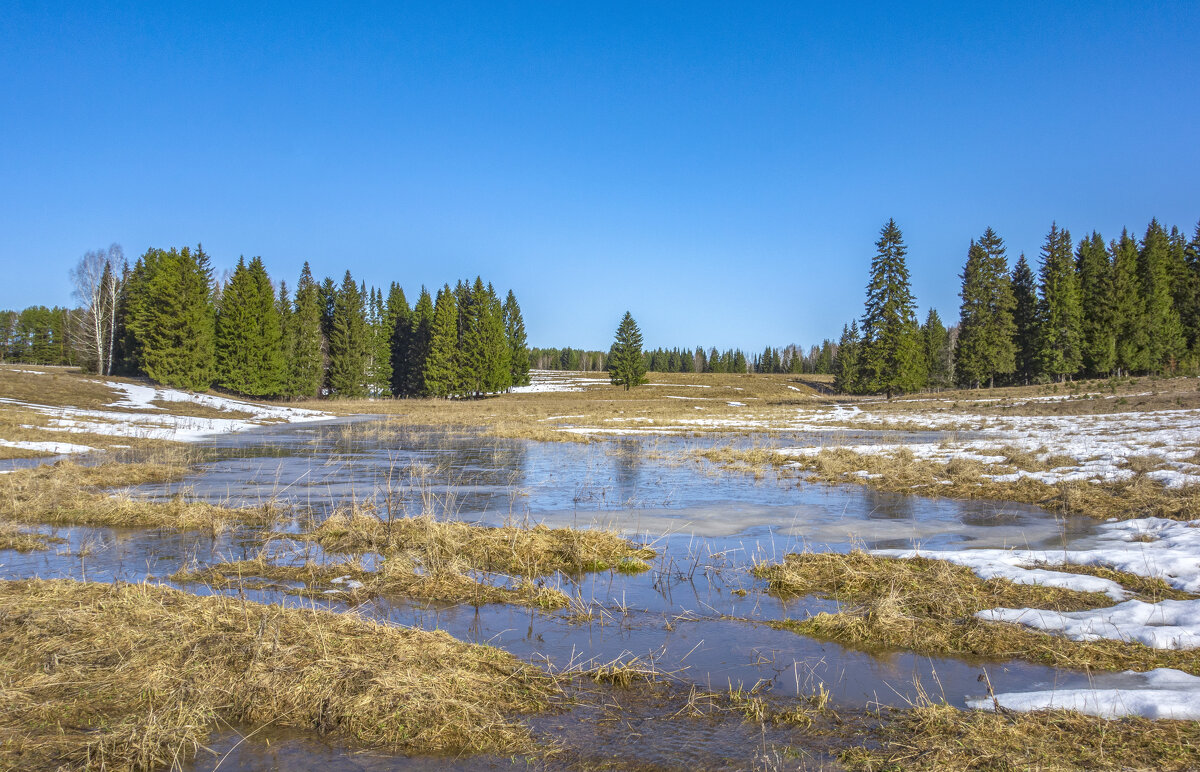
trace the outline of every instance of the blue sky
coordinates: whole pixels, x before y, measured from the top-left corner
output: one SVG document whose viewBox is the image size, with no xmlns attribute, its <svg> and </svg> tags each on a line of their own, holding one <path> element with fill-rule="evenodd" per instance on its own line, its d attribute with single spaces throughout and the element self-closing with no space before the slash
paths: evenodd
<svg viewBox="0 0 1200 772">
<path fill-rule="evenodd" d="M 650 345 L 761 346 L 819 342 L 859 312 L 878 228 L 892 216 L 904 231 L 920 314 L 933 304 L 947 321 L 957 317 L 959 271 L 970 240 L 991 225 L 1007 240 L 1012 261 L 1023 250 L 1033 259 L 1051 222 L 1113 238 L 1124 225 L 1141 233 L 1151 216 L 1193 231 L 1200 209 L 1200 3 L 604 3 L 35 3 L 7 0 L 0 13 L 0 308 L 69 302 L 67 271 L 84 251 L 118 241 L 131 258 L 149 247 L 204 243 L 219 269 L 260 254 L 274 278 L 293 284 L 305 259 L 318 275 L 352 273 L 372 284 L 400 281 L 408 292 L 477 274 L 518 294 L 533 344 L 607 348 L 622 312 L 631 309 Z"/>
</svg>

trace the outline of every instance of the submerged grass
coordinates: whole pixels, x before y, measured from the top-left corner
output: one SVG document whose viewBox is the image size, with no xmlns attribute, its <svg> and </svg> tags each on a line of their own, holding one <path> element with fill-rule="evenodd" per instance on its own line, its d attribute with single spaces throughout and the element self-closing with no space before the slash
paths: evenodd
<svg viewBox="0 0 1200 772">
<path fill-rule="evenodd" d="M 66 540 L 59 537 L 47 535 L 35 532 L 30 532 L 6 522 L 0 522 L 0 550 L 13 550 L 24 553 L 34 551 L 48 549 L 50 544 L 62 543 Z"/>
<path fill-rule="evenodd" d="M 1118 670 L 1169 667 L 1200 675 L 1200 662 L 1193 651 L 1156 650 L 1139 643 L 1110 640 L 1079 642 L 1013 624 L 982 621 L 973 616 L 976 612 L 998 607 L 1032 607 L 1063 612 L 1108 607 L 1114 602 L 1101 593 L 1085 593 L 1036 585 L 1019 585 L 1003 579 L 981 580 L 969 569 L 938 560 L 886 558 L 857 551 L 845 555 L 829 553 L 788 555 L 782 564 L 756 566 L 755 575 L 769 581 L 771 592 L 782 595 L 818 594 L 836 600 L 844 607 L 837 613 L 821 613 L 804 620 L 786 620 L 772 625 L 812 637 L 868 649 L 906 649 L 923 655 L 966 657 L 988 660 L 1021 660 L 1077 669 Z"/>
<path fill-rule="evenodd" d="M 352 743 L 405 752 L 525 752 L 535 750 L 528 731 L 512 716 L 547 708 L 557 689 L 549 678 L 498 649 L 459 642 L 444 633 L 395 628 L 347 614 L 257 604 L 220 596 L 199 597 L 159 586 L 36 581 L 0 582 L 0 765 L 10 769 L 147 769 L 175 764 L 200 750 L 212 731 L 228 725 L 272 725 L 328 732 Z"/>
</svg>

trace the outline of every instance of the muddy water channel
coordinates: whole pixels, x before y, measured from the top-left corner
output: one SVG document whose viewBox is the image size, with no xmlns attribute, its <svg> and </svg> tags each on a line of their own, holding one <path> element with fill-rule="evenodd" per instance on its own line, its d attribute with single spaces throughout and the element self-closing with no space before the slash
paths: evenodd
<svg viewBox="0 0 1200 772">
<path fill-rule="evenodd" d="M 394 511 L 496 525 L 513 523 L 612 528 L 657 550 L 651 570 L 635 575 L 607 572 L 551 580 L 576 601 L 572 610 L 549 612 L 508 605 L 448 606 L 379 597 L 356 607 L 359 613 L 401 625 L 444 630 L 461 639 L 498 646 L 554 672 L 630 660 L 663 675 L 657 685 L 582 688 L 575 708 L 530 720 L 536 734 L 563 749 L 548 766 L 599 765 L 703 768 L 822 765 L 837 754 L 800 730 L 765 727 L 729 712 L 693 717 L 687 707 L 696 692 L 753 692 L 783 706 L 822 688 L 831 694 L 831 708 L 853 712 L 882 705 L 907 705 L 921 688 L 956 705 L 982 693 L 983 667 L 997 692 L 1078 683 L 1084 676 L 1017 662 L 987 663 L 921 657 L 905 652 L 856 651 L 769 627 L 771 620 L 799 619 L 834 607 L 830 601 L 810 597 L 781 601 L 748 572 L 755 561 L 779 561 L 787 552 L 903 547 L 1058 547 L 1093 530 L 1090 520 L 1054 518 L 1039 509 L 1000 502 L 934 500 L 877 493 L 860 486 L 830 487 L 780 477 L 727 471 L 688 456 L 704 443 L 799 444 L 803 438 L 627 438 L 589 444 L 536 442 L 490 438 L 469 431 L 414 428 L 398 431 L 360 420 L 272 428 L 212 440 L 211 458 L 180 484 L 141 487 L 134 494 L 155 498 L 179 494 L 240 505 L 276 500 L 324 516 L 340 505 L 387 498 Z M 165 582 L 180 567 L 243 559 L 258 553 L 264 534 L 249 528 L 216 534 L 73 528 L 54 531 L 67 542 L 42 553 L 0 553 L 0 576 Z M 236 732 L 213 739 L 222 769 L 293 769 L 491 768 L 512 766 L 509 759 L 396 758 L 352 752 L 306 736 L 266 731 L 243 743 Z M 239 591 L 257 601 L 347 608 L 336 587 L 322 588 L 317 600 L 263 587 Z M 217 757 L 201 754 L 193 768 L 213 769 Z"/>
</svg>

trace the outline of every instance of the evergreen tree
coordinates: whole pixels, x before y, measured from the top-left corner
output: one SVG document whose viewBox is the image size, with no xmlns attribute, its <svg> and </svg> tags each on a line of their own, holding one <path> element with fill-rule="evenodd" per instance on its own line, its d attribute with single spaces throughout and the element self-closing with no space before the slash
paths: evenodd
<svg viewBox="0 0 1200 772">
<path fill-rule="evenodd" d="M 1039 350 L 1040 370 L 1061 381 L 1079 371 L 1082 364 L 1081 338 L 1082 310 L 1078 280 L 1072 253 L 1072 243 L 1069 230 L 1059 230 L 1054 222 L 1043 248 L 1040 277 L 1041 287 L 1040 316 L 1042 323 Z"/>
<path fill-rule="evenodd" d="M 148 377 L 157 382 L 178 388 L 205 390 L 212 384 L 214 365 L 214 320 L 210 266 L 202 248 L 198 246 L 195 253 L 188 248 L 166 250 L 151 248 L 139 259 L 130 279 L 127 313 L 127 325 L 136 343 L 138 362 Z"/>
<path fill-rule="evenodd" d="M 382 292 L 373 286 L 370 291 L 370 301 L 368 317 L 369 339 L 369 363 L 368 368 L 370 391 L 373 396 L 391 395 L 392 371 L 391 356 L 392 322 L 385 308 Z"/>
<path fill-rule="evenodd" d="M 510 290 L 507 295 L 503 306 L 502 313 L 505 336 L 510 352 L 510 360 L 511 383 L 515 386 L 527 386 L 530 381 L 530 359 L 525 328 L 520 308 L 514 293 Z"/>
<path fill-rule="evenodd" d="M 485 382 L 488 370 L 488 350 L 485 330 L 489 308 L 487 293 L 480 277 L 476 277 L 472 288 L 461 282 L 455 291 L 455 299 L 458 304 L 458 330 L 457 381 L 461 392 L 479 395 L 485 391 Z"/>
<path fill-rule="evenodd" d="M 1127 230 L 1123 230 L 1120 241 L 1111 243 L 1113 287 L 1113 313 L 1116 332 L 1116 368 L 1126 374 L 1148 370 L 1150 366 L 1149 333 L 1145 320 L 1146 312 L 1138 266 L 1139 258 L 1136 241 L 1129 235 Z"/>
<path fill-rule="evenodd" d="M 1200 353 L 1200 222 L 1198 222 L 1192 238 L 1185 247 L 1185 259 L 1187 288 L 1184 301 L 1179 309 L 1182 323 L 1188 340 L 1189 349 L 1194 353 Z"/>
<path fill-rule="evenodd" d="M 318 397 L 325 379 L 325 339 L 322 329 L 323 305 L 320 289 L 313 279 L 309 265 L 305 261 L 297 287 L 293 320 L 293 335 L 294 341 L 289 364 L 289 386 L 286 392 L 292 396 L 308 398 Z"/>
<path fill-rule="evenodd" d="M 924 347 L 928 387 L 940 389 L 951 386 L 951 360 L 950 337 L 936 310 L 931 307 L 921 331 Z"/>
<path fill-rule="evenodd" d="M 978 243 L 972 242 L 962 276 L 960 330 L 955 352 L 955 371 L 960 383 L 978 385 L 986 380 L 989 386 L 994 386 L 995 376 L 1012 373 L 1016 367 L 1015 325 L 1013 315 L 1015 303 L 1009 277 L 1004 242 L 989 226 Z"/>
<path fill-rule="evenodd" d="M 623 386 L 626 391 L 645 382 L 646 369 L 642 354 L 642 336 L 638 327 L 628 310 L 618 326 L 608 360 L 610 380 L 613 385 Z"/>
<path fill-rule="evenodd" d="M 361 398 L 368 395 L 368 334 L 365 305 L 363 295 L 347 270 L 340 288 L 335 294 L 328 344 L 329 363 L 327 374 L 328 387 L 331 395 L 343 398 Z"/>
<path fill-rule="evenodd" d="M 223 388 L 250 396 L 272 396 L 280 393 L 283 383 L 284 360 L 282 346 L 282 330 L 273 288 L 260 258 L 256 257 L 248 264 L 241 257 L 228 283 L 223 289 L 217 309 L 215 331 L 215 354 L 217 381 Z"/>
<path fill-rule="evenodd" d="M 1038 315 L 1037 291 L 1034 276 L 1022 252 L 1010 276 L 1014 300 L 1014 336 L 1015 366 L 1014 375 L 1018 382 L 1027 385 L 1033 381 L 1038 373 L 1038 360 L 1040 336 L 1040 323 Z"/>
<path fill-rule="evenodd" d="M 1082 309 L 1081 338 L 1082 359 L 1084 368 L 1093 375 L 1108 375 L 1116 366 L 1116 329 L 1115 325 L 1112 268 L 1105 243 L 1099 233 L 1093 231 L 1091 238 L 1080 240 L 1076 253 Z"/>
<path fill-rule="evenodd" d="M 862 379 L 861 360 L 861 344 L 857 321 L 853 319 L 849 326 L 844 326 L 832 365 L 834 376 L 834 388 L 843 393 L 858 393 Z"/>
<path fill-rule="evenodd" d="M 482 320 L 482 335 L 484 343 L 485 363 L 484 390 L 488 393 L 499 393 L 508 391 L 512 384 L 511 361 L 511 351 L 506 335 L 503 316 L 503 306 L 497 295 L 493 286 L 489 283 L 486 288 L 485 297 L 486 305 Z"/>
<path fill-rule="evenodd" d="M 863 319 L 862 340 L 862 368 L 868 390 L 885 393 L 889 399 L 894 394 L 918 390 L 923 384 L 923 366 L 921 345 L 908 272 L 905 261 L 906 250 L 901 232 L 892 219 L 881 230 L 880 238 L 876 243 L 877 253 L 872 262 Z"/>
<path fill-rule="evenodd" d="M 1144 321 L 1147 331 L 1149 343 L 1149 368 L 1155 371 L 1173 371 L 1184 352 L 1185 340 L 1179 315 L 1175 307 L 1171 284 L 1170 267 L 1170 245 L 1168 236 L 1155 218 L 1150 224 L 1143 240 L 1138 262 L 1145 312 Z"/>
<path fill-rule="evenodd" d="M 431 350 L 434 315 L 434 306 L 429 291 L 422 285 L 418 301 L 414 307 L 410 340 L 409 369 L 410 381 L 407 393 L 412 395 L 427 396 L 431 393 L 425 382 L 426 366 Z"/>
<path fill-rule="evenodd" d="M 276 304 L 276 311 L 280 324 L 280 338 L 281 362 L 279 375 L 280 379 L 277 394 L 281 396 L 293 396 L 290 390 L 292 386 L 291 371 L 291 364 L 296 348 L 296 334 L 293 307 L 288 287 L 285 281 L 281 279 Z"/>
<path fill-rule="evenodd" d="M 438 293 L 434 306 L 430 340 L 429 353 L 424 362 L 424 392 L 425 396 L 447 397 L 457 392 L 459 383 L 457 359 L 459 347 L 458 342 L 458 310 L 455 292 L 446 284 Z"/>
<path fill-rule="evenodd" d="M 393 396 L 404 396 L 410 394 L 411 375 L 410 370 L 410 353 L 412 333 L 412 313 L 403 290 L 398 283 L 392 282 L 386 304 L 387 324 L 391 331 L 388 343 L 388 350 L 391 366 L 391 374 L 390 389 Z"/>
</svg>

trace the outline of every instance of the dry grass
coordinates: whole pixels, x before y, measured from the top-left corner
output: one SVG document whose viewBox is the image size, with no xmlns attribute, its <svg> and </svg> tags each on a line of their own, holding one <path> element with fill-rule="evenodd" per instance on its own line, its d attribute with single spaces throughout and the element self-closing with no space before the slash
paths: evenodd
<svg viewBox="0 0 1200 772">
<path fill-rule="evenodd" d="M 493 648 L 460 643 L 444 633 L 394 628 L 350 615 L 256 604 L 219 596 L 200 597 L 158 586 L 59 581 L 0 582 L 0 767 L 11 769 L 149 769 L 178 763 L 199 751 L 212 731 L 228 726 L 277 726 L 316 730 L 352 743 L 404 752 L 520 752 L 534 749 L 528 732 L 512 715 L 545 709 L 557 689 L 542 673 Z"/>
<path fill-rule="evenodd" d="M 913 708 L 886 710 L 881 727 L 872 732 L 874 743 L 860 745 L 841 754 L 839 761 L 848 769 L 875 772 L 886 770 L 1042 770 L 1046 772 L 1064 772 L 1071 770 L 1194 770 L 1200 767 L 1200 722 L 1135 718 L 1108 720 L 1066 711 L 1048 711 L 1027 713 L 964 711 L 945 704 L 926 702 Z"/>
<path fill-rule="evenodd" d="M 219 531 L 235 522 L 273 522 L 282 515 L 281 510 L 270 504 L 252 508 L 231 508 L 187 500 L 182 494 L 164 502 L 140 500 L 127 495 L 111 495 L 103 491 L 111 487 L 176 480 L 186 474 L 189 455 L 181 451 L 156 454 L 155 460 L 130 463 L 109 462 L 88 467 L 68 460 L 0 475 L 0 520 L 14 522 L 117 527 L 166 528 L 183 530 L 208 529 Z"/>
<path fill-rule="evenodd" d="M 24 553 L 34 551 L 48 549 L 50 544 L 63 543 L 64 539 L 34 532 L 28 532 L 9 523 L 0 521 L 0 550 L 13 550 Z"/>
<path fill-rule="evenodd" d="M 969 569 L 938 560 L 885 558 L 858 551 L 845 555 L 831 553 L 788 555 L 783 564 L 756 566 L 754 574 L 769 581 L 771 592 L 783 595 L 816 594 L 834 599 L 844 606 L 839 613 L 821 613 L 802 621 L 788 620 L 776 625 L 798 633 L 859 648 L 909 650 L 923 655 L 977 658 L 981 660 L 1021 660 L 1077 669 L 1116 670 L 1169 667 L 1200 675 L 1200 662 L 1194 652 L 1151 649 L 1139 643 L 1105 640 L 1077 642 L 1014 624 L 987 622 L 974 618 L 976 612 L 998 607 L 1029 607 L 1065 611 L 1109 607 L 1114 601 L 1101 593 L 1084 593 L 1035 585 L 1020 585 L 1001 579 L 982 581 Z"/>
<path fill-rule="evenodd" d="M 406 552 L 418 552 L 422 565 L 433 566 L 462 562 L 469 568 L 534 578 L 559 573 L 572 575 L 612 569 L 624 573 L 637 573 L 650 568 L 645 560 L 655 556 L 654 550 L 636 546 L 612 531 L 545 527 L 541 525 L 528 528 L 514 526 L 488 527 L 453 521 L 439 521 L 430 516 L 383 518 L 361 510 L 338 511 L 306 536 L 330 552 L 343 553 L 377 552 L 388 556 Z"/>
</svg>

